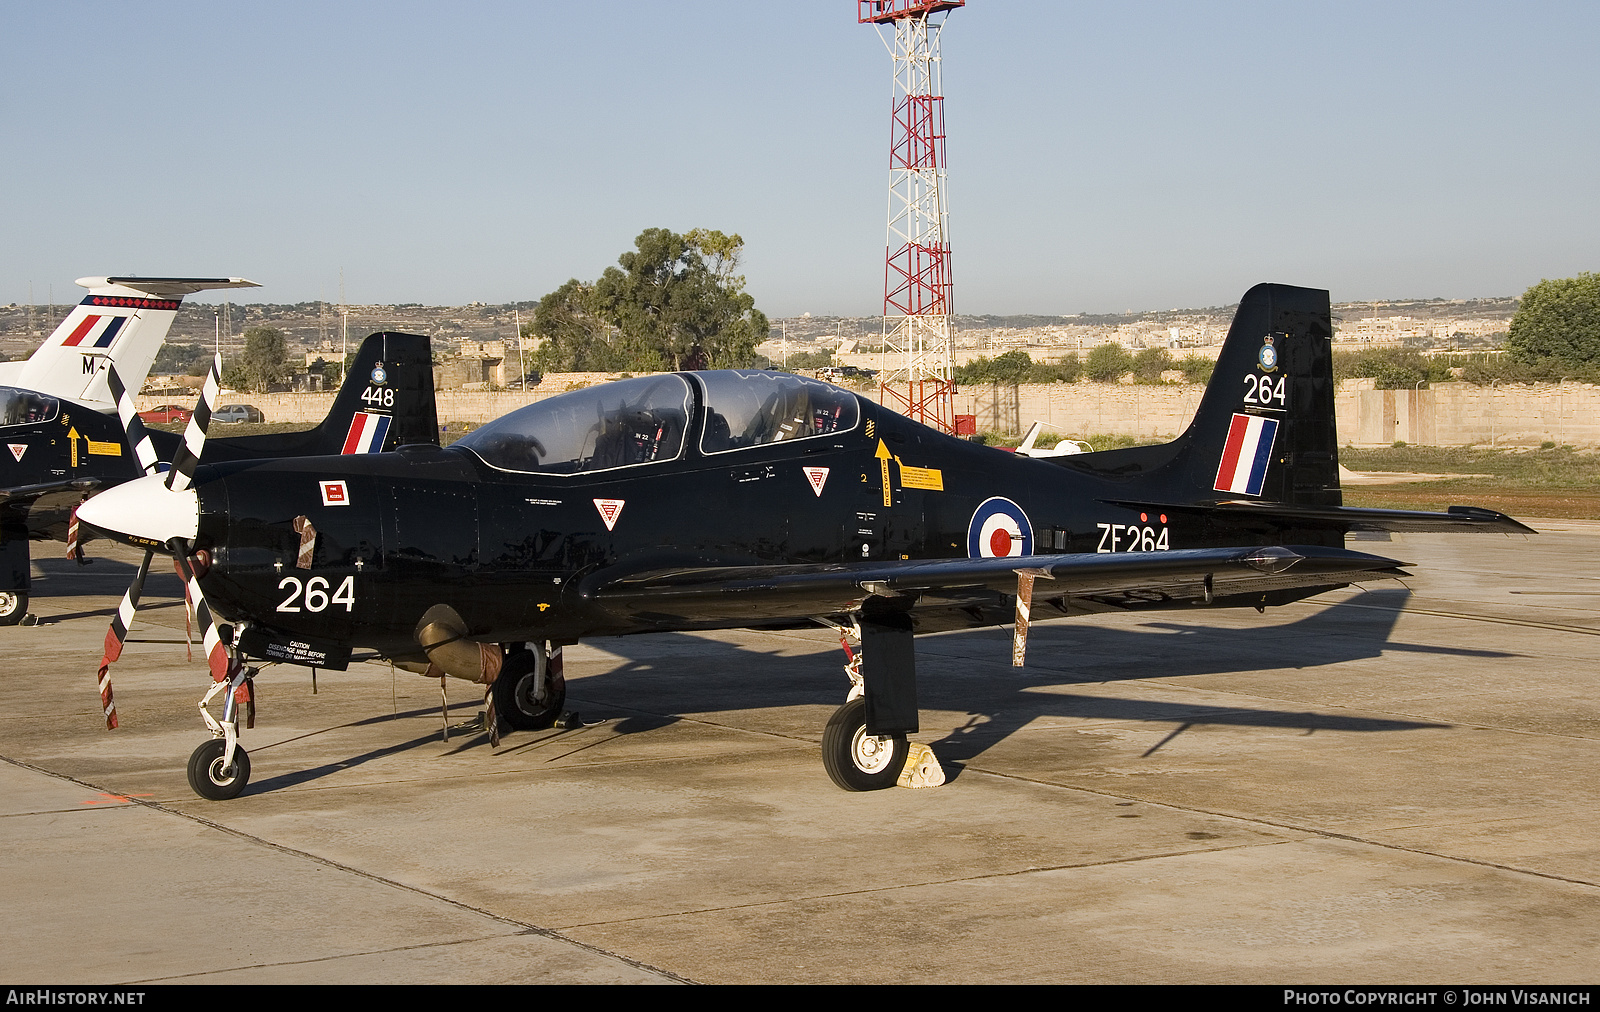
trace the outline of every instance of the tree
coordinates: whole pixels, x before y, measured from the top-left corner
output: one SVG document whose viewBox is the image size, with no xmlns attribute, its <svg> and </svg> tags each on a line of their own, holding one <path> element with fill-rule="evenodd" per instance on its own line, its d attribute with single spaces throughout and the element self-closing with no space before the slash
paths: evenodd
<svg viewBox="0 0 1600 1012">
<path fill-rule="evenodd" d="M 1215 360 L 1191 353 L 1175 364 L 1177 368 L 1183 371 L 1186 382 L 1203 384 L 1208 382 L 1215 367 Z"/>
<path fill-rule="evenodd" d="M 1147 348 L 1139 352 L 1133 357 L 1131 369 L 1139 383 L 1155 385 L 1161 383 L 1161 373 L 1173 367 L 1171 355 L 1165 348 Z"/>
<path fill-rule="evenodd" d="M 832 350 L 823 349 L 817 352 L 803 352 L 791 353 L 784 359 L 774 362 L 758 355 L 756 365 L 761 368 L 794 373 L 813 372 L 834 365 Z"/>
<path fill-rule="evenodd" d="M 1133 359 L 1129 352 L 1119 344 L 1107 343 L 1094 348 L 1087 357 L 1085 365 L 1085 372 L 1092 381 L 1104 383 L 1116 382 L 1133 368 Z"/>
<path fill-rule="evenodd" d="M 1026 383 L 1045 384 L 1049 383 L 1076 382 L 1082 372 L 1082 363 L 1075 354 L 1069 354 L 1055 362 L 1047 363 L 1035 362 L 1027 352 L 1017 349 L 992 358 L 980 356 L 965 365 L 957 367 L 953 377 L 958 384 L 991 383 L 1019 384 Z"/>
<path fill-rule="evenodd" d="M 1600 363 L 1600 274 L 1582 272 L 1576 278 L 1544 280 L 1526 290 L 1509 328 L 1506 344 L 1508 355 L 1517 362 L 1531 364 L 1547 360 L 1565 368 Z"/>
<path fill-rule="evenodd" d="M 1070 353 L 1051 363 L 1035 363 L 1029 378 L 1029 382 L 1042 383 L 1075 383 L 1083 373 L 1083 363 L 1075 353 Z"/>
<path fill-rule="evenodd" d="M 608 371 L 636 367 L 618 341 L 609 340 L 611 328 L 595 313 L 593 285 L 571 279 L 556 290 L 542 297 L 536 310 L 534 321 L 523 326 L 524 336 L 542 338 L 542 343 L 533 356 L 533 364 L 542 371 L 564 372 L 581 371 Z"/>
<path fill-rule="evenodd" d="M 199 344 L 167 341 L 158 352 L 150 370 L 153 375 L 203 375 L 211 360 L 211 352 Z M 198 365 L 198 373 L 194 370 Z"/>
<path fill-rule="evenodd" d="M 238 365 L 228 370 L 227 385 L 265 393 L 270 384 L 285 381 L 290 372 L 287 360 L 287 344 L 284 334 L 276 328 L 256 327 L 244 331 L 245 351 Z"/>
<path fill-rule="evenodd" d="M 1396 348 L 1370 348 L 1357 351 L 1335 351 L 1333 357 L 1333 368 L 1336 381 L 1352 378 L 1373 378 L 1377 389 L 1412 389 L 1433 382 L 1444 382 L 1452 379 L 1448 360 L 1426 356 L 1414 349 Z"/>
<path fill-rule="evenodd" d="M 338 361 L 329 361 L 320 356 L 308 366 L 308 372 L 322 374 L 324 387 L 328 389 L 334 389 L 342 383 L 345 367 Z"/>
<path fill-rule="evenodd" d="M 755 346 L 769 334 L 768 320 L 744 290 L 745 278 L 735 274 L 743 248 L 742 237 L 699 228 L 682 235 L 652 227 L 636 237 L 634 251 L 626 252 L 592 284 L 574 279 L 542 298 L 529 334 L 544 339 L 534 361 L 544 371 L 601 370 L 646 370 L 745 367 L 755 363 Z"/>
</svg>

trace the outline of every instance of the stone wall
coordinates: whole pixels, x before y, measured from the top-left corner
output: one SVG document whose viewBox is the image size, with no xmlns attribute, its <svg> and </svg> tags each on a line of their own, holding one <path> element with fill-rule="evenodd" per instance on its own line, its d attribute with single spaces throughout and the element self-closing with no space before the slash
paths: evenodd
<svg viewBox="0 0 1600 1012">
<path fill-rule="evenodd" d="M 1341 382 L 1334 406 L 1341 445 L 1382 446 L 1398 441 L 1419 445 L 1537 446 L 1546 441 L 1585 447 L 1600 446 L 1600 386 L 1576 383 L 1479 386 L 1452 382 L 1425 389 L 1376 390 L 1371 379 Z M 1124 434 L 1156 439 L 1175 437 L 1191 420 L 1204 388 L 1193 384 L 1153 386 L 1085 383 L 1008 386 L 996 383 L 961 388 L 956 397 L 956 413 L 975 415 L 979 431 L 1021 433 L 1036 419 L 1063 436 L 1079 438 L 1095 434 Z"/>
<path fill-rule="evenodd" d="M 1560 384 L 1515 384 L 1481 387 L 1464 383 L 1450 383 L 1419 390 L 1373 390 L 1371 380 L 1355 380 L 1342 383 L 1335 403 L 1341 442 L 1364 446 L 1387 445 L 1397 440 L 1420 445 L 1490 445 L 1536 446 L 1545 441 L 1580 446 L 1600 446 L 1600 386 L 1568 382 Z"/>
<path fill-rule="evenodd" d="M 1600 446 L 1600 386 L 1574 383 L 1479 386 L 1455 382 L 1417 390 L 1375 390 L 1371 379 L 1342 382 L 1335 399 L 1340 443 L 1362 446 L 1389 445 L 1397 440 L 1420 445 L 1491 445 L 1536 446 L 1545 441 L 1582 446 Z M 956 413 L 976 415 L 979 431 L 1020 433 L 1036 419 L 1063 436 L 1082 437 L 1094 434 L 1124 434 L 1153 439 L 1172 438 L 1189 423 L 1204 389 L 1197 384 L 1150 386 L 1080 382 L 1075 384 L 975 385 L 958 391 Z M 603 374 L 548 375 L 540 386 L 530 391 L 439 391 L 437 399 L 440 421 L 486 422 L 525 404 L 581 386 L 616 377 Z M 223 402 L 256 404 L 271 422 L 318 423 L 332 407 L 333 392 L 299 394 L 224 395 Z M 137 399 L 141 411 L 171 398 L 142 396 Z"/>
</svg>

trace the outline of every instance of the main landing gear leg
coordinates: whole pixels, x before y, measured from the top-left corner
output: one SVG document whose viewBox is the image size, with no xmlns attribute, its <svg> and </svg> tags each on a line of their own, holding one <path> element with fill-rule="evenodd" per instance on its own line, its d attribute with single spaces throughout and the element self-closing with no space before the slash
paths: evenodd
<svg viewBox="0 0 1600 1012">
<path fill-rule="evenodd" d="M 944 783 L 944 774 L 928 746 L 909 742 L 906 735 L 919 729 L 911 625 L 908 615 L 893 615 L 882 618 L 853 618 L 851 627 L 838 627 L 847 657 L 845 671 L 853 683 L 846 702 L 825 725 L 822 745 L 824 766 L 836 785 L 847 791 L 878 790 L 893 786 L 930 787 Z M 861 645 L 852 651 L 852 639 Z"/>
<path fill-rule="evenodd" d="M 561 716 L 566 696 L 561 647 L 536 642 L 513 645 L 491 689 L 499 718 L 514 730 L 536 730 L 552 727 Z"/>
<path fill-rule="evenodd" d="M 198 795 L 209 800 L 228 800 L 238 796 L 250 780 L 250 764 L 248 754 L 239 744 L 239 690 L 256 671 L 235 660 L 228 679 L 216 682 L 199 703 L 200 712 L 214 738 L 199 746 L 191 755 L 187 770 L 190 786 Z M 221 719 L 214 718 L 206 707 L 216 696 L 226 692 Z"/>
</svg>

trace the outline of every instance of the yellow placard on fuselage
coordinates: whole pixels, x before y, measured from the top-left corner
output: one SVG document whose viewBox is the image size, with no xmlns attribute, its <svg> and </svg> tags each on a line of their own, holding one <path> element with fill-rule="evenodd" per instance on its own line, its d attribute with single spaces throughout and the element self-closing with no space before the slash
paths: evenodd
<svg viewBox="0 0 1600 1012">
<path fill-rule="evenodd" d="M 899 468 L 902 487 L 928 490 L 943 491 L 942 473 L 941 469 L 924 468 L 907 465 L 900 463 Z"/>
</svg>

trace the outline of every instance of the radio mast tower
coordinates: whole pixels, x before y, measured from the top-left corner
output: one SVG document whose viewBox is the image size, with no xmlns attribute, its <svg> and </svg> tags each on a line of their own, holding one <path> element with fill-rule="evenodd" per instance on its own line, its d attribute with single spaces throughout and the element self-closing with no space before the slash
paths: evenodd
<svg viewBox="0 0 1600 1012">
<path fill-rule="evenodd" d="M 947 13 L 964 5 L 965 0 L 858 0 L 858 21 L 875 25 L 893 60 L 890 168 L 883 332 L 887 367 L 880 379 L 881 403 L 922 423 L 949 433 L 954 431 L 951 318 L 953 311 L 950 249 L 944 187 L 945 170 L 943 100 L 939 38 Z"/>
</svg>

